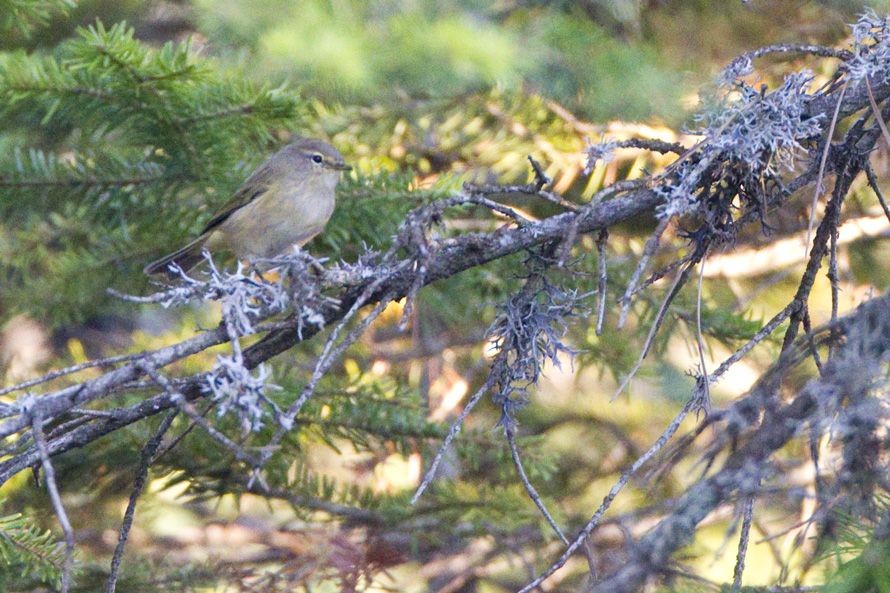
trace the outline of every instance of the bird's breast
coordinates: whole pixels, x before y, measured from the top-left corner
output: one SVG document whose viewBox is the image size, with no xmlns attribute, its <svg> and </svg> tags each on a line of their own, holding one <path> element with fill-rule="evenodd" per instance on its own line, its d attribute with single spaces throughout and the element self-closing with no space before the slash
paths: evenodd
<svg viewBox="0 0 890 593">
<path fill-rule="evenodd" d="M 261 196 L 232 214 L 219 228 L 220 240 L 238 256 L 254 259 L 272 257 L 281 253 L 296 244 L 301 245 L 309 241 L 323 229 L 334 209 L 335 195 L 332 188 L 324 187 L 308 188 L 306 183 L 285 183 L 272 188 Z"/>
</svg>

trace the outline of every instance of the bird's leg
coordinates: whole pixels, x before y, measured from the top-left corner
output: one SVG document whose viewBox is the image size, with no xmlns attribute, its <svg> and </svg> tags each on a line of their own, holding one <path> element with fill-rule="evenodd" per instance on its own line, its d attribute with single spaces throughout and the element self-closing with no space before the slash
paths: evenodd
<svg viewBox="0 0 890 593">
<path fill-rule="evenodd" d="M 311 260 L 310 267 L 318 276 L 323 276 L 325 273 L 325 269 L 322 263 L 315 260 Z"/>
<path fill-rule="evenodd" d="M 257 262 L 253 260 L 247 260 L 247 269 L 261 281 L 270 284 L 278 282 L 280 278 L 280 274 L 277 268 L 273 268 L 265 271 L 261 270 Z"/>
</svg>

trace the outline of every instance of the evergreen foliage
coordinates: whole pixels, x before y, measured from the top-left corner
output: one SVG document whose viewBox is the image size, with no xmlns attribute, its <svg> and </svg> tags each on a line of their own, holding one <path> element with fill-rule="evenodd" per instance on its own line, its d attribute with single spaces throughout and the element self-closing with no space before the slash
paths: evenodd
<svg viewBox="0 0 890 593">
<path fill-rule="evenodd" d="M 47 25 L 52 17 L 65 12 L 76 6 L 76 0 L 3 0 L 0 4 L 0 31 L 8 33 L 16 33 L 26 36 L 36 27 Z"/>
<path fill-rule="evenodd" d="M 633 119 L 673 112 L 677 107 L 676 80 L 659 56 L 643 43 L 628 45 L 612 38 L 597 21 L 584 17 L 583 10 L 568 3 L 554 9 L 490 4 L 463 0 L 444 2 L 361 2 L 352 0 L 341 4 L 312 0 L 296 5 L 277 0 L 252 10 L 233 0 L 201 0 L 201 25 L 211 38 L 233 38 L 250 48 L 254 59 L 272 76 L 295 74 L 310 84 L 314 94 L 329 100 L 365 103 L 374 99 L 392 99 L 400 93 L 413 97 L 452 97 L 495 86 L 515 92 L 526 84 L 572 106 L 586 116 L 601 119 L 620 115 Z M 633 77 L 622 76 L 631 63 L 638 74 Z"/>
<path fill-rule="evenodd" d="M 828 555 L 837 561 L 837 568 L 830 577 L 826 590 L 832 593 L 857 593 L 871 591 L 883 591 L 890 587 L 890 520 L 890 499 L 885 495 L 876 498 L 875 514 L 868 516 L 854 515 L 841 509 L 835 513 L 837 540 L 837 546 L 827 546 L 823 553 L 823 558 Z"/>
<path fill-rule="evenodd" d="M 16 288 L 12 295 L 3 294 L 5 310 L 27 305 L 27 313 L 59 322 L 91 315 L 108 304 L 101 287 L 137 283 L 139 265 L 158 253 L 158 246 L 175 243 L 192 233 L 243 177 L 245 169 L 257 163 L 244 161 L 244 146 L 262 147 L 271 141 L 270 129 L 295 128 L 302 114 L 297 96 L 282 89 L 257 86 L 216 72 L 205 60 L 197 60 L 187 44 L 167 44 L 155 51 L 133 38 L 133 29 L 122 24 L 107 28 L 99 23 L 79 31 L 78 38 L 64 43 L 53 56 L 17 53 L 7 56 L 0 69 L 0 83 L 7 135 L 38 124 L 46 133 L 42 141 L 49 147 L 7 150 L 0 164 L 0 210 L 6 223 L 3 263 L 4 286 Z M 95 282 L 80 280 L 87 273 Z"/>
<path fill-rule="evenodd" d="M 20 513 L 0 518 L 0 560 L 0 585 L 7 591 L 18 587 L 14 583 L 31 583 L 31 587 L 41 584 L 58 586 L 63 563 L 63 548 L 50 531 L 36 527 L 30 520 Z"/>
</svg>

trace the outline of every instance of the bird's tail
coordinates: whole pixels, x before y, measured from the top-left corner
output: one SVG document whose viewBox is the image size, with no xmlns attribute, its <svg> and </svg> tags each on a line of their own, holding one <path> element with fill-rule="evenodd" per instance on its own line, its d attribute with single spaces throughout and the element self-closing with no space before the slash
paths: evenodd
<svg viewBox="0 0 890 593">
<path fill-rule="evenodd" d="M 143 271 L 147 275 L 151 275 L 159 273 L 165 273 L 169 276 L 173 276 L 169 269 L 170 264 L 174 263 L 178 265 L 182 270 L 187 272 L 200 263 L 203 258 L 203 249 L 208 237 L 206 233 L 177 251 L 163 257 L 145 266 Z"/>
</svg>

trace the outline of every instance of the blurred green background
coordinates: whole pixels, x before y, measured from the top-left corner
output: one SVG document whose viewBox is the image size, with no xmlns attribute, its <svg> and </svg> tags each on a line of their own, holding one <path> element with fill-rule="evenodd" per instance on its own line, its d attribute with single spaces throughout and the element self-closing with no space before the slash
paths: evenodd
<svg viewBox="0 0 890 593">
<path fill-rule="evenodd" d="M 372 103 L 402 97 L 450 97 L 491 89 L 537 93 L 560 102 L 585 119 L 660 120 L 677 125 L 695 101 L 688 96 L 739 52 L 769 43 L 835 42 L 847 34 L 847 26 L 864 8 L 886 9 L 888 1 L 800 0 L 769 1 L 667 0 L 499 0 L 488 2 L 477 0 L 256 0 L 200 0 L 173 2 L 85 0 L 68 17 L 34 33 L 30 45 L 50 45 L 70 34 L 76 24 L 91 24 L 97 17 L 109 24 L 124 19 L 136 25 L 138 36 L 152 42 L 194 34 L 207 53 L 252 79 L 295 84 L 308 96 L 332 104 Z M 7 38 L 0 45 L 19 46 L 20 40 Z"/>
</svg>

